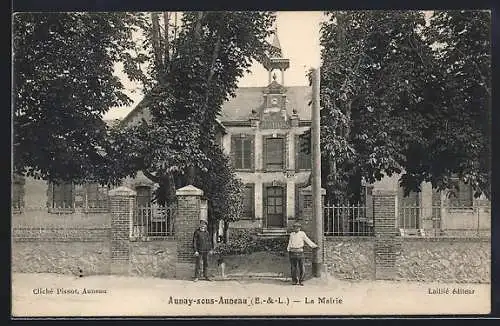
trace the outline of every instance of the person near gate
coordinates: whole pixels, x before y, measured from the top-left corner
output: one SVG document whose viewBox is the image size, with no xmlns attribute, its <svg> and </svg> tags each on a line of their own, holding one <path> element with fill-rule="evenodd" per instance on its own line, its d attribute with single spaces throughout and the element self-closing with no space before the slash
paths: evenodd
<svg viewBox="0 0 500 326">
<path fill-rule="evenodd" d="M 300 223 L 293 223 L 293 230 L 290 234 L 287 250 L 289 253 L 290 262 L 291 266 L 291 273 L 292 281 L 293 285 L 299 285 L 303 286 L 305 276 L 304 259 L 304 245 L 306 244 L 312 248 L 319 248 L 313 241 L 309 239 L 305 232 L 301 230 L 301 226 Z"/>
<path fill-rule="evenodd" d="M 193 236 L 193 244 L 194 256 L 196 257 L 194 281 L 198 281 L 200 274 L 201 265 L 203 265 L 203 276 L 205 280 L 212 281 L 208 276 L 208 255 L 212 253 L 213 247 L 213 243 L 209 233 L 207 229 L 207 220 L 200 220 L 199 228 L 196 229 Z"/>
</svg>

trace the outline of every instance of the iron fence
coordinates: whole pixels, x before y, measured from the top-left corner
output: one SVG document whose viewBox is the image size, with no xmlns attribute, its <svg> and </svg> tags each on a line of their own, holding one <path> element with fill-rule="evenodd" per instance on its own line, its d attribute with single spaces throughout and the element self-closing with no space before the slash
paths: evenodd
<svg viewBox="0 0 500 326">
<path fill-rule="evenodd" d="M 491 214 L 489 205 L 482 205 L 480 206 L 464 206 L 460 207 L 450 206 L 403 206 L 398 209 L 397 227 L 401 236 L 415 236 L 438 237 L 444 237 L 448 236 L 452 237 L 489 236 L 491 228 Z"/>
<path fill-rule="evenodd" d="M 134 215 L 131 232 L 131 237 L 153 237 L 174 236 L 174 231 L 175 211 L 174 206 L 162 206 L 153 204 L 149 206 L 137 206 Z"/>
<path fill-rule="evenodd" d="M 374 236 L 374 222 L 372 213 L 370 208 L 362 205 L 330 205 L 328 204 L 324 206 L 324 232 L 325 236 Z"/>
</svg>

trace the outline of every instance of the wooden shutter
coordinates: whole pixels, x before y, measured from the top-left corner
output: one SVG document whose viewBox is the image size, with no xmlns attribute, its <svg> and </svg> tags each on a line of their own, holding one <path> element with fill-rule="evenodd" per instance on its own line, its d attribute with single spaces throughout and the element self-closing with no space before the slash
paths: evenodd
<svg viewBox="0 0 500 326">
<path fill-rule="evenodd" d="M 304 149 L 305 142 L 306 142 L 308 138 L 305 138 L 305 134 L 300 134 L 302 135 L 296 135 L 296 142 L 295 140 L 296 148 L 296 169 L 299 170 L 307 170 L 312 168 L 311 159 L 311 153 L 307 153 L 303 151 Z"/>
<path fill-rule="evenodd" d="M 245 184 L 244 203 L 244 217 L 247 218 L 254 219 L 255 217 L 255 205 L 254 196 L 255 198 L 254 184 L 247 184 L 246 186 Z"/>
<path fill-rule="evenodd" d="M 251 135 L 250 137 L 249 135 L 250 149 L 250 169 L 253 171 L 255 171 L 255 135 Z"/>
<path fill-rule="evenodd" d="M 252 220 L 255 219 L 255 186 L 256 185 L 252 184 L 250 186 L 250 191 L 251 197 L 250 195 L 251 213 L 251 218 Z"/>
<path fill-rule="evenodd" d="M 294 135 L 295 154 L 295 171 L 297 171 L 297 173 L 300 169 L 300 165 L 299 167 L 300 161 L 299 163 L 300 145 L 300 135 L 296 135 L 298 134 Z"/>
<path fill-rule="evenodd" d="M 300 193 L 301 185 L 299 184 L 295 184 L 295 197 L 294 195 L 295 201 L 295 218 L 298 219 L 300 218 L 302 214 L 301 212 L 300 197 Z"/>
<path fill-rule="evenodd" d="M 243 169 L 250 169 L 251 167 L 251 151 L 252 153 L 251 145 L 251 141 L 247 136 L 243 137 L 243 136 L 239 138 L 239 139 L 236 152 L 237 158 L 236 163 L 237 161 L 237 167 Z"/>
<path fill-rule="evenodd" d="M 264 136 L 262 136 L 262 140 L 263 150 L 262 154 L 263 160 L 262 159 L 263 167 L 262 167 L 266 172 L 267 168 L 267 141 L 268 137 Z"/>
<path fill-rule="evenodd" d="M 236 167 L 236 155 L 237 141 L 237 137 L 236 137 L 233 135 L 231 135 L 231 146 L 230 155 L 232 164 L 235 169 Z"/>
<path fill-rule="evenodd" d="M 283 225 L 285 225 L 286 220 L 288 216 L 287 203 L 287 183 L 285 183 L 282 185 L 283 191 L 282 199 L 283 207 Z"/>
<path fill-rule="evenodd" d="M 284 170 L 288 169 L 290 164 L 289 159 L 287 154 L 289 151 L 289 142 L 288 137 L 292 137 L 291 136 L 290 134 L 286 134 L 285 136 L 284 134 L 283 140 L 284 142 L 282 147 L 283 149 L 283 164 L 282 166 Z"/>
<path fill-rule="evenodd" d="M 263 227 L 267 226 L 267 190 L 268 184 L 265 184 L 265 182 L 262 186 L 262 194 L 263 194 L 262 198 L 263 216 Z"/>
<path fill-rule="evenodd" d="M 312 169 L 312 149 L 311 138 L 309 137 L 306 138 L 306 142 L 309 141 L 308 146 L 308 152 L 306 153 L 304 153 L 305 166 L 303 167 L 306 169 Z M 304 135 L 303 137 L 305 137 Z"/>
</svg>

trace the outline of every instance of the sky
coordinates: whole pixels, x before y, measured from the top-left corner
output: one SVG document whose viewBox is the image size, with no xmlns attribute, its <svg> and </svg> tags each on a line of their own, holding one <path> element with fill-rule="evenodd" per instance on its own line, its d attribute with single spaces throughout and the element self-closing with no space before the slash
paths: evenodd
<svg viewBox="0 0 500 326">
<path fill-rule="evenodd" d="M 285 86 L 304 86 L 309 84 L 306 78 L 306 72 L 311 68 L 319 67 L 320 63 L 320 24 L 324 17 L 323 12 L 317 11 L 288 11 L 284 12 L 277 12 L 276 25 L 278 32 L 278 36 L 281 46 L 284 58 L 290 59 L 290 66 L 285 73 Z M 135 102 L 128 107 L 113 108 L 104 115 L 103 119 L 119 119 L 123 118 L 139 103 L 143 96 L 138 85 L 130 82 L 121 74 L 119 74 L 127 91 L 127 95 Z M 251 73 L 247 74 L 241 78 L 238 84 L 239 87 L 247 87 L 251 86 L 262 87 L 266 86 L 268 82 L 268 73 L 259 63 L 255 62 L 250 69 Z"/>
</svg>

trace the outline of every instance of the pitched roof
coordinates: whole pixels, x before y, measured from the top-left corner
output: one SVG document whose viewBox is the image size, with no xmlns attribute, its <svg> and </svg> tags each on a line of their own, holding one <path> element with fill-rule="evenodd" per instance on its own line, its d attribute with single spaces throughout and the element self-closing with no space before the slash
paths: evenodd
<svg viewBox="0 0 500 326">
<path fill-rule="evenodd" d="M 106 124 L 107 126 L 112 127 L 117 125 L 122 121 L 119 119 L 103 119 L 103 120 Z"/>
<path fill-rule="evenodd" d="M 221 122 L 232 121 L 247 121 L 253 109 L 257 111 L 261 108 L 264 102 L 263 92 L 267 87 L 241 87 L 237 89 L 235 97 L 224 103 L 221 111 L 220 118 Z M 288 101 L 286 106 L 288 114 L 291 115 L 294 109 L 296 110 L 301 120 L 311 121 L 311 107 L 309 103 L 311 99 L 312 92 L 312 88 L 308 86 L 290 86 L 286 88 L 286 97 Z"/>
<path fill-rule="evenodd" d="M 233 121 L 248 121 L 253 109 L 257 111 L 262 107 L 264 101 L 263 94 L 266 87 L 241 87 L 236 90 L 236 96 L 223 104 L 219 118 L 220 122 Z M 286 87 L 287 109 L 288 114 L 291 115 L 294 109 L 297 111 L 300 120 L 311 121 L 311 107 L 309 104 L 312 94 L 312 88 L 309 86 L 290 86 Z M 142 100 L 121 122 L 127 124 L 132 120 L 139 115 L 147 119 L 150 115 L 146 100 Z"/>
<path fill-rule="evenodd" d="M 282 51 L 281 47 L 277 33 L 275 30 L 273 38 L 271 46 L 272 45 L 278 52 L 278 57 L 282 57 L 283 54 Z"/>
</svg>

